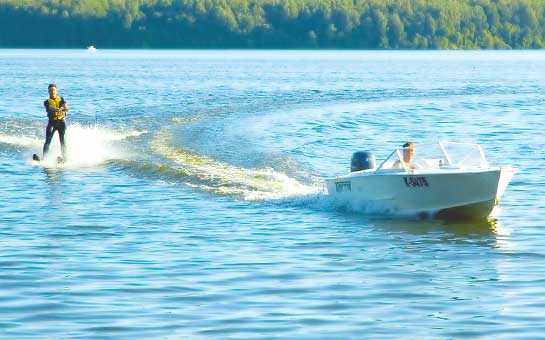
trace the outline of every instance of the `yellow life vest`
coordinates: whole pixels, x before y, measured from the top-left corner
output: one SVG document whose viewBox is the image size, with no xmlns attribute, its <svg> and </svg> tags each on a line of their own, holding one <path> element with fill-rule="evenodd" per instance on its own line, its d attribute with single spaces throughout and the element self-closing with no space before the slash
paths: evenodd
<svg viewBox="0 0 545 340">
<path fill-rule="evenodd" d="M 53 109 L 54 108 L 58 109 L 59 108 L 61 107 L 61 102 L 62 100 L 60 96 L 56 96 L 54 99 L 50 98 L 48 100 L 48 106 Z M 57 121 L 63 120 L 65 116 L 65 113 L 62 111 L 56 111 L 58 112 L 53 112 L 53 119 Z"/>
</svg>

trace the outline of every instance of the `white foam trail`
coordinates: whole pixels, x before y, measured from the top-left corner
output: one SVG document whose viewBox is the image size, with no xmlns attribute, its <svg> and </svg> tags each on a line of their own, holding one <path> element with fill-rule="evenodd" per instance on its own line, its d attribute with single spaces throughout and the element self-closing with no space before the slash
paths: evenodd
<svg viewBox="0 0 545 340">
<path fill-rule="evenodd" d="M 306 185 L 287 175 L 271 169 L 250 169 L 238 167 L 217 161 L 202 155 L 196 155 L 184 150 L 172 147 L 168 129 L 160 131 L 152 142 L 152 149 L 162 156 L 181 165 L 189 175 L 199 180 L 200 184 L 192 184 L 204 190 L 222 195 L 241 197 L 246 200 L 268 200 L 279 199 L 294 196 L 300 196 L 314 194 L 320 191 L 318 187 Z"/>
<path fill-rule="evenodd" d="M 67 154 L 68 161 L 62 166 L 69 167 L 82 167 L 98 165 L 113 159 L 128 159 L 126 150 L 118 143 L 130 137 L 136 137 L 146 132 L 144 131 L 123 131 L 101 126 L 83 126 L 76 123 L 69 125 L 66 132 Z M 0 135 L 0 143 L 23 147 L 29 149 L 33 152 L 41 156 L 44 140 L 39 138 L 26 136 Z M 43 165 L 48 166 L 56 166 L 56 158 L 61 155 L 60 144 L 57 132 L 55 133 L 50 146 L 50 151 L 47 157 L 43 161 Z"/>
<path fill-rule="evenodd" d="M 72 166 L 74 167 L 99 165 L 109 160 L 118 159 L 127 159 L 126 151 L 116 142 L 122 141 L 129 137 L 136 137 L 146 132 L 144 131 L 121 131 L 101 126 L 82 126 L 79 124 L 71 124 L 68 128 L 66 133 L 67 151 L 67 159 L 66 166 Z M 59 143 L 57 146 L 57 152 L 61 152 Z"/>
</svg>

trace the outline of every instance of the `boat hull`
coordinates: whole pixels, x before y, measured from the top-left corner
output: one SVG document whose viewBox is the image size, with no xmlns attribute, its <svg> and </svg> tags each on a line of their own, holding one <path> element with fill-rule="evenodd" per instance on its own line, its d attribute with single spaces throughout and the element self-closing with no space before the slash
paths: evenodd
<svg viewBox="0 0 545 340">
<path fill-rule="evenodd" d="M 372 213 L 406 215 L 429 216 L 443 218 L 482 218 L 491 214 L 498 197 L 498 186 L 501 170 L 497 168 L 480 171 L 472 171 L 412 172 L 393 172 L 387 173 L 365 172 L 355 173 L 326 180 L 329 194 L 333 196 L 337 205 L 351 210 Z"/>
<path fill-rule="evenodd" d="M 493 209 L 496 204 L 496 199 L 487 201 L 480 202 L 439 210 L 434 216 L 435 218 L 453 220 L 464 220 L 469 219 L 484 218 L 490 215 Z"/>
</svg>

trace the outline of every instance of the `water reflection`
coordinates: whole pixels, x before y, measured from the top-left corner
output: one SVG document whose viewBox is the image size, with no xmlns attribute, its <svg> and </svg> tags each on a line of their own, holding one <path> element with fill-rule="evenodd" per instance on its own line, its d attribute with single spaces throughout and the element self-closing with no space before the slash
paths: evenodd
<svg viewBox="0 0 545 340">
<path fill-rule="evenodd" d="M 440 231 L 454 236 L 465 237 L 487 237 L 494 236 L 497 232 L 498 221 L 493 218 L 471 221 L 453 221 L 416 219 L 409 219 L 394 218 L 390 219 L 372 219 L 373 226 L 390 231 L 404 231 L 413 234 L 423 234 L 434 233 Z"/>
<path fill-rule="evenodd" d="M 471 237 L 482 237 L 495 236 L 498 234 L 499 226 L 499 222 L 496 218 L 490 217 L 489 218 L 470 221 L 456 221 L 452 222 L 448 221 L 442 221 L 442 227 L 445 231 L 454 235 L 460 236 Z"/>
<path fill-rule="evenodd" d="M 361 216 L 355 214 L 353 215 L 345 216 L 355 224 L 362 226 L 367 225 L 375 231 L 388 235 L 392 235 L 406 234 L 407 236 L 418 236 L 418 240 L 424 242 L 440 242 L 444 243 L 477 244 L 489 247 L 499 247 L 499 237 L 502 243 L 506 243 L 504 236 L 509 234 L 508 230 L 502 228 L 498 219 L 491 217 L 482 220 L 466 221 L 449 221 L 429 219 L 390 217 Z M 414 241 L 414 237 L 410 238 Z"/>
<path fill-rule="evenodd" d="M 63 169 L 59 168 L 50 168 L 44 167 L 43 171 L 45 175 L 45 182 L 47 185 L 47 195 L 49 203 L 48 205 L 49 209 L 49 213 L 54 215 L 62 211 L 63 206 L 65 198 L 63 186 L 64 178 L 64 173 Z M 62 214 L 57 217 L 61 218 Z"/>
<path fill-rule="evenodd" d="M 63 169 L 59 168 L 50 168 L 44 167 L 43 170 L 47 180 L 47 183 L 52 184 L 57 184 L 61 182 L 63 178 L 64 173 Z"/>
</svg>

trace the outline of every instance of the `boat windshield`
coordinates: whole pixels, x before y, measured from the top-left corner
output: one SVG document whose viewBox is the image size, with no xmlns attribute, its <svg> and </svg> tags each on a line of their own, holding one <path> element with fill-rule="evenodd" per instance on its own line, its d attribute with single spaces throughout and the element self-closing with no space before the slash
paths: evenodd
<svg viewBox="0 0 545 340">
<path fill-rule="evenodd" d="M 478 144 L 460 143 L 440 142 L 437 144 L 428 144 L 416 145 L 412 147 L 402 148 L 394 150 L 386 160 L 381 163 L 377 170 L 392 169 L 401 169 L 406 171 L 430 169 L 436 169 L 448 167 L 453 168 L 478 168 L 487 167 L 488 165 L 481 148 Z"/>
<path fill-rule="evenodd" d="M 481 146 L 477 144 L 465 143 L 441 142 L 439 144 L 443 150 L 448 165 L 463 168 L 484 168 L 488 167 L 488 163 L 485 157 Z"/>
</svg>

